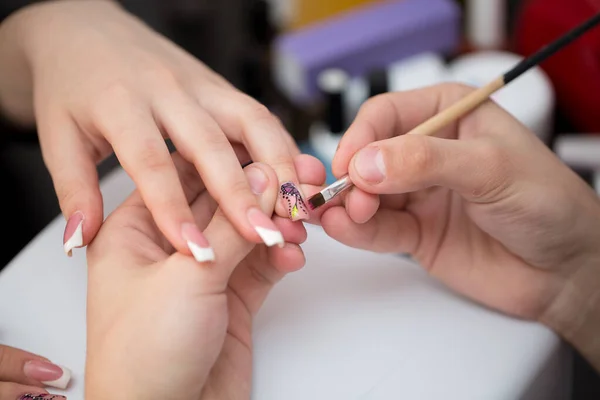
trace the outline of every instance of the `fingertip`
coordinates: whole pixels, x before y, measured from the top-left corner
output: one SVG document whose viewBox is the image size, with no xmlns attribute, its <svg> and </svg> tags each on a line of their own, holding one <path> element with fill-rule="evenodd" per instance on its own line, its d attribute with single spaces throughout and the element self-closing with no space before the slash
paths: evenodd
<svg viewBox="0 0 600 400">
<path fill-rule="evenodd" d="M 299 181 L 301 184 L 322 185 L 326 182 L 326 171 L 325 167 L 321 161 L 315 157 L 307 154 L 300 154 L 294 158 L 294 163 L 298 176 Z"/>
<path fill-rule="evenodd" d="M 260 209 L 250 208 L 247 212 L 247 218 L 258 237 L 268 246 L 280 245 L 284 243 L 284 238 L 282 233 L 273 221 L 272 217 L 277 201 L 277 196 L 279 189 L 278 178 L 274 169 L 267 165 L 259 162 L 256 162 L 244 168 L 244 172 L 248 181 L 250 187 L 255 196 L 257 196 Z"/>
<path fill-rule="evenodd" d="M 64 211 L 66 222 L 63 237 L 63 244 L 64 252 L 70 257 L 74 249 L 86 246 L 93 240 L 99 231 L 103 220 L 103 205 L 102 196 L 99 190 L 88 190 L 94 193 L 85 193 L 79 198 L 73 198 L 73 201 L 66 204 L 60 204 Z"/>
<path fill-rule="evenodd" d="M 284 239 L 286 243 L 292 243 L 299 244 L 304 243 L 307 238 L 307 234 L 306 229 L 302 222 L 296 221 L 292 221 L 288 218 L 274 216 L 273 220 L 275 224 L 283 234 Z"/>
<path fill-rule="evenodd" d="M 345 207 L 348 215 L 355 223 L 362 224 L 367 222 L 374 216 L 378 209 L 380 204 L 380 195 L 368 193 L 354 186 L 345 198 Z"/>
<path fill-rule="evenodd" d="M 273 248 L 269 249 L 269 261 L 276 270 L 281 273 L 291 273 L 300 270 L 305 265 L 306 261 L 304 253 L 299 245 L 294 243 L 287 243 L 281 248 Z"/>
<path fill-rule="evenodd" d="M 321 225 L 325 232 L 334 239 L 339 240 L 338 232 L 344 229 L 348 222 L 352 222 L 347 213 L 346 209 L 342 206 L 333 206 L 323 212 L 320 219 Z"/>
</svg>

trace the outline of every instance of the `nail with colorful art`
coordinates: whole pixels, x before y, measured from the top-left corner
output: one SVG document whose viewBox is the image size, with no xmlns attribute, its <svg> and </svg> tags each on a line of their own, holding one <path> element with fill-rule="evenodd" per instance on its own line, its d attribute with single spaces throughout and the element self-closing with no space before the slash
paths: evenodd
<svg viewBox="0 0 600 400">
<path fill-rule="evenodd" d="M 64 400 L 68 399 L 64 396 L 60 395 L 53 395 L 48 393 L 44 393 L 42 394 L 26 394 L 18 398 L 20 399 L 17 400 Z"/>
<path fill-rule="evenodd" d="M 280 190 L 280 195 L 285 201 L 287 203 L 289 216 L 292 221 L 305 220 L 309 218 L 308 209 L 305 202 L 303 197 L 300 191 L 294 183 L 290 182 L 285 182 L 287 183 L 282 184 Z"/>
</svg>

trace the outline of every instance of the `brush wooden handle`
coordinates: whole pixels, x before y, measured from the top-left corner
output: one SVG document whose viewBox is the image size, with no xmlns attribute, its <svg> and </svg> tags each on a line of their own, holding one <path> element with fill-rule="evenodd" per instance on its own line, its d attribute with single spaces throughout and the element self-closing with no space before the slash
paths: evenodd
<svg viewBox="0 0 600 400">
<path fill-rule="evenodd" d="M 407 133 L 413 135 L 432 135 L 447 125 L 460 118 L 489 99 L 492 94 L 504 86 L 504 81 L 502 76 L 501 76 L 471 93 L 451 106 L 432 117 L 416 127 Z"/>
</svg>

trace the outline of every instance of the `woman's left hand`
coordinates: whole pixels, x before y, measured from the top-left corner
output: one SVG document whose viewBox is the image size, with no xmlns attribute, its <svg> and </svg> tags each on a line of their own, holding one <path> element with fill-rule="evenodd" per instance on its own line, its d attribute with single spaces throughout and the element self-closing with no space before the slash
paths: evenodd
<svg viewBox="0 0 600 400">
<path fill-rule="evenodd" d="M 63 214 L 68 220 L 64 239 L 66 252 L 89 243 L 94 238 L 103 220 L 101 195 L 95 165 L 114 151 L 123 167 L 135 182 L 159 229 L 179 252 L 191 254 L 183 228 L 194 221 L 164 139 L 170 138 L 184 158 L 195 166 L 207 188 L 238 232 L 249 242 L 261 243 L 262 238 L 256 224 L 265 224 L 271 219 L 260 213 L 257 201 L 246 181 L 239 161 L 265 162 L 274 168 L 279 183 L 300 184 L 293 159 L 299 152 L 291 137 L 272 114 L 261 104 L 236 89 L 208 67 L 122 9 L 115 1 L 103 0 L 88 1 L 64 0 L 44 2 L 27 7 L 7 19 L 0 30 L 0 107 L 17 120 L 36 121 L 45 161 L 51 174 Z M 282 199 L 277 202 L 276 211 L 279 216 L 287 216 L 287 207 Z M 306 218 L 306 214 L 297 214 L 294 219 Z"/>
<path fill-rule="evenodd" d="M 88 340 L 86 374 L 86 399 L 226 399 L 250 398 L 252 354 L 251 326 L 253 317 L 260 307 L 272 286 L 288 272 L 299 269 L 304 263 L 304 256 L 298 244 L 305 240 L 306 232 L 302 225 L 277 216 L 272 218 L 285 237 L 285 247 L 268 247 L 250 243 L 240 236 L 205 189 L 194 168 L 175 155 L 175 161 L 197 224 L 213 244 L 216 259 L 213 263 L 200 264 L 191 257 L 175 252 L 158 230 L 139 193 L 135 193 L 109 217 L 88 249 L 89 275 L 88 306 Z M 255 163 L 245 168 L 245 175 L 256 193 L 262 211 L 271 216 L 277 197 L 278 181 L 275 172 L 267 165 Z M 318 185 L 323 183 L 325 173 L 320 163 L 308 156 L 300 156 L 295 160 L 304 183 Z M 203 245 L 201 237 L 197 244 L 200 249 Z"/>
</svg>

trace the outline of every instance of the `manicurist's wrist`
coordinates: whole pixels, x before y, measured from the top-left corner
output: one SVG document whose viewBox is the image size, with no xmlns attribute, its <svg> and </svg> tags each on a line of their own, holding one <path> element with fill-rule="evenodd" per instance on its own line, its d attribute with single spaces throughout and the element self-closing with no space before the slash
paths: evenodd
<svg viewBox="0 0 600 400">
<path fill-rule="evenodd" d="M 598 250 L 590 253 L 586 263 L 573 271 L 572 275 L 566 278 L 562 289 L 542 317 L 540 321 L 553 330 L 577 349 L 599 372 L 600 369 L 600 243 L 598 243 Z"/>
<path fill-rule="evenodd" d="M 9 17 L 12 21 L 14 34 L 18 36 L 19 47 L 34 73 L 36 66 L 43 65 L 50 58 L 57 56 L 56 50 L 66 44 L 64 38 L 74 40 L 78 37 L 77 32 L 81 30 L 81 25 L 86 23 L 81 19 L 87 17 L 103 18 L 97 14 L 102 10 L 124 10 L 116 0 L 48 0 L 41 2 L 37 2 L 22 8 Z"/>
</svg>

